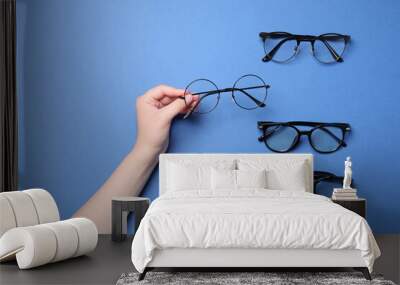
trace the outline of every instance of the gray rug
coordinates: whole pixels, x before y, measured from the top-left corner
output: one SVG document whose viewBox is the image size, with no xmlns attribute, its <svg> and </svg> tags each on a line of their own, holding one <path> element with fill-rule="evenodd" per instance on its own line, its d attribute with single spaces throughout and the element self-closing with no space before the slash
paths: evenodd
<svg viewBox="0 0 400 285">
<path fill-rule="evenodd" d="M 372 275 L 373 281 L 366 280 L 361 273 L 357 272 L 148 272 L 144 280 L 138 282 L 138 273 L 134 273 L 122 274 L 116 285 L 142 285 L 153 284 L 162 285 L 166 284 L 175 285 L 198 284 L 227 285 L 244 284 L 242 285 L 253 284 L 281 285 L 313 284 L 344 285 L 357 284 L 363 284 L 396 285 L 392 281 L 384 280 L 382 276 L 378 275 Z"/>
</svg>

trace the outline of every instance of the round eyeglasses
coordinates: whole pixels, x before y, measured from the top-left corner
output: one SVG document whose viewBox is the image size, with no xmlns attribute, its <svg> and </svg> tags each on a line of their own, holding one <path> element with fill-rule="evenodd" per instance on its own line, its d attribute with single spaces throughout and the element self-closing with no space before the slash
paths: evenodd
<svg viewBox="0 0 400 285">
<path fill-rule="evenodd" d="M 189 96 L 199 96 L 199 99 L 196 104 L 185 114 L 184 118 L 186 118 L 193 113 L 202 114 L 207 114 L 214 110 L 218 104 L 222 93 L 231 93 L 231 96 L 236 105 L 243 109 L 252 110 L 260 107 L 262 108 L 266 106 L 265 103 L 267 96 L 267 91 L 269 87 L 261 77 L 253 74 L 248 74 L 240 77 L 234 84 L 232 88 L 219 89 L 215 83 L 207 79 L 197 79 L 188 84 L 185 89 L 184 94 L 181 98 L 184 99 L 187 106 L 191 106 L 191 100 L 189 100 Z"/>
</svg>

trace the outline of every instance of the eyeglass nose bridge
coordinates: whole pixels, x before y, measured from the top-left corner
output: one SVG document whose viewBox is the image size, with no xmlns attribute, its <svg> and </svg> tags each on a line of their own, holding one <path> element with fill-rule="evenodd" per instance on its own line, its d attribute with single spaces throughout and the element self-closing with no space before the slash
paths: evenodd
<svg viewBox="0 0 400 285">
<path fill-rule="evenodd" d="M 299 131 L 299 136 L 301 136 L 305 135 L 309 137 L 310 137 L 312 130 L 307 131 L 303 131 L 299 130 L 298 133 Z"/>
<path fill-rule="evenodd" d="M 217 91 L 220 93 L 229 92 L 233 91 L 233 88 L 225 88 L 223 89 L 218 89 Z"/>
<path fill-rule="evenodd" d="M 315 36 L 305 35 L 303 35 L 301 39 L 302 42 L 311 42 L 315 41 Z"/>
</svg>

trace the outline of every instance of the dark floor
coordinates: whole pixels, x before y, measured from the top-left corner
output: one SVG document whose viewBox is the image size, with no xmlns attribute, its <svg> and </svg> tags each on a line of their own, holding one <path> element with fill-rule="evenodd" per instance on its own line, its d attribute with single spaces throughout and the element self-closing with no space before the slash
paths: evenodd
<svg viewBox="0 0 400 285">
<path fill-rule="evenodd" d="M 400 284 L 400 233 L 395 235 L 375 235 L 378 244 L 381 251 L 381 257 L 376 260 L 374 267 L 375 272 L 383 274 L 385 278 L 393 281 L 397 284 Z"/>
<path fill-rule="evenodd" d="M 130 259 L 130 252 L 131 240 L 119 243 L 115 243 L 111 241 L 110 236 L 100 236 L 98 245 L 96 250 L 87 256 L 80 257 L 28 270 L 19 270 L 15 262 L 0 264 L 0 285 L 17 284 L 115 284 L 121 274 L 125 272 L 135 271 Z M 398 284 L 400 280 L 400 235 L 377 235 L 376 238 L 382 252 L 382 257 L 377 260 L 375 266 L 375 272 L 384 274 L 385 278 L 393 281 Z"/>
<path fill-rule="evenodd" d="M 100 235 L 98 245 L 95 251 L 91 253 L 87 256 L 83 256 L 27 270 L 19 270 L 15 262 L 0 264 L 0 285 L 17 284 L 115 284 L 121 274 L 125 272 L 130 272 L 135 271 L 130 259 L 131 243 L 131 239 L 120 243 L 111 242 L 111 237 L 107 235 Z"/>
</svg>

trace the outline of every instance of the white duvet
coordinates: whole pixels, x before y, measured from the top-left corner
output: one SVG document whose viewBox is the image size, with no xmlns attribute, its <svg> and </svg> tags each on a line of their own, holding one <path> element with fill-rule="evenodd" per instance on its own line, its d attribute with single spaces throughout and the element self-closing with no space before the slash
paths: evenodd
<svg viewBox="0 0 400 285">
<path fill-rule="evenodd" d="M 359 249 L 367 267 L 372 271 L 374 260 L 381 254 L 366 220 L 354 213 L 332 202 L 326 197 L 309 193 L 297 191 L 285 191 L 249 189 L 248 190 L 211 192 L 205 191 L 186 191 L 167 193 L 154 201 L 141 222 L 132 244 L 132 261 L 136 269 L 141 273 L 152 258 L 155 249 L 176 248 L 261 248 L 342 249 Z"/>
</svg>

